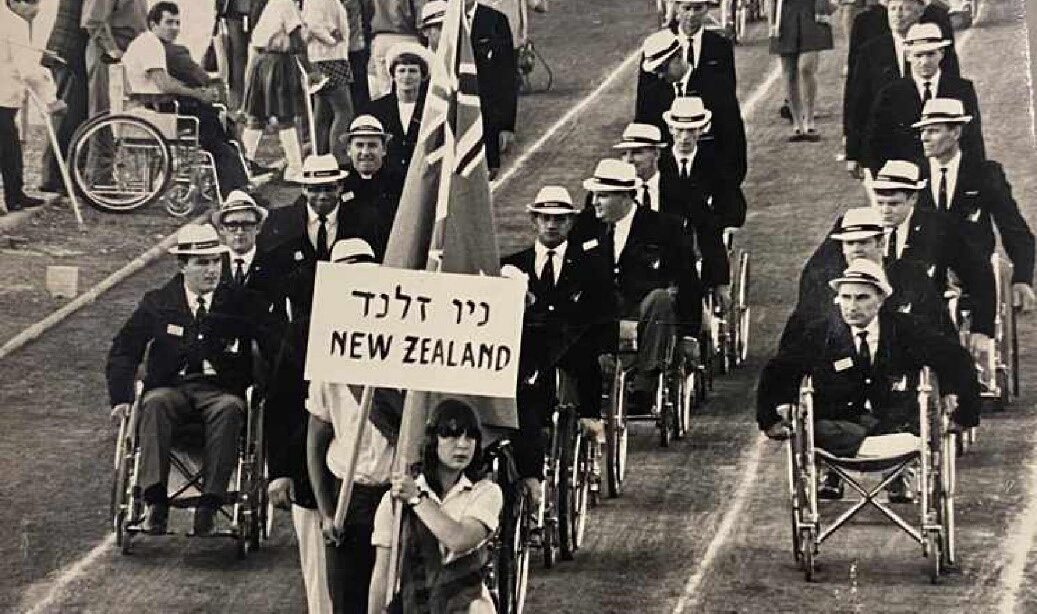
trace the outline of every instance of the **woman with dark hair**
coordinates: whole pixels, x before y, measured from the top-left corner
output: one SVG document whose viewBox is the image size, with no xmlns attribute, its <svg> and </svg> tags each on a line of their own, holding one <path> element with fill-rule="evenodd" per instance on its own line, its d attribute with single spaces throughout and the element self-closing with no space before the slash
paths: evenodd
<svg viewBox="0 0 1037 614">
<path fill-rule="evenodd" d="M 397 44 L 390 49 L 386 58 L 391 82 L 391 89 L 389 93 L 369 103 L 364 112 L 376 117 L 391 136 L 387 144 L 386 165 L 400 176 L 405 177 L 419 136 L 430 75 L 430 63 L 435 59 L 428 50 L 416 43 L 407 42 Z"/>
<path fill-rule="evenodd" d="M 369 595 L 369 612 L 382 612 L 385 606 L 385 587 L 389 572 L 389 557 L 392 540 L 392 503 L 394 499 L 403 504 L 402 568 L 400 590 L 390 605 L 390 612 L 443 614 L 452 613 L 492 613 L 496 611 L 487 588 L 482 584 L 482 570 L 488 560 L 487 542 L 496 529 L 503 502 L 502 492 L 497 484 L 482 477 L 483 470 L 480 451 L 482 436 L 478 417 L 474 409 L 462 401 L 450 399 L 441 402 L 435 409 L 427 426 L 423 447 L 421 471 L 416 479 L 399 473 L 393 476 L 391 489 L 383 498 L 376 513 L 372 542 L 376 548 L 376 562 Z"/>
</svg>

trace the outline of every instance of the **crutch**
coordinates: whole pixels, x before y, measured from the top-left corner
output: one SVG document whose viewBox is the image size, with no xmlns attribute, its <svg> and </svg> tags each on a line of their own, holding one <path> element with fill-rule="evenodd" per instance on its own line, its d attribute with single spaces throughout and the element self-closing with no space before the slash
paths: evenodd
<svg viewBox="0 0 1037 614">
<path fill-rule="evenodd" d="M 311 154 L 316 155 L 318 150 L 316 139 L 315 119 L 314 116 L 312 96 L 321 90 L 328 82 L 328 77 L 324 76 L 317 84 L 309 85 L 309 74 L 300 60 L 296 57 L 296 63 L 300 73 L 305 92 L 304 98 L 307 115 L 309 134 L 309 138 L 311 145 Z"/>
<path fill-rule="evenodd" d="M 63 153 L 60 147 L 52 122 L 52 116 L 38 96 L 31 88 L 27 88 L 30 97 L 39 110 L 43 115 L 45 119 L 44 123 L 54 155 L 59 167 L 63 181 L 79 227 L 82 228 L 84 224 L 74 188 L 71 181 L 66 161 Z"/>
</svg>

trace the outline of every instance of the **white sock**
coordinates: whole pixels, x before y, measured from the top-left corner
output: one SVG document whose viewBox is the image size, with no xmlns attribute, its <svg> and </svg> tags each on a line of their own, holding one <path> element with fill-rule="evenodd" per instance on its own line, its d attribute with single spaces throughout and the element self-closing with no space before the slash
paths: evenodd
<svg viewBox="0 0 1037 614">
<path fill-rule="evenodd" d="M 245 157 L 249 160 L 254 160 L 255 158 L 262 135 L 262 130 L 254 128 L 245 128 L 241 138 L 244 149 Z"/>
<path fill-rule="evenodd" d="M 282 147 L 284 151 L 288 169 L 301 169 L 302 163 L 301 151 L 297 132 L 294 127 L 280 129 L 278 134 Z"/>
</svg>

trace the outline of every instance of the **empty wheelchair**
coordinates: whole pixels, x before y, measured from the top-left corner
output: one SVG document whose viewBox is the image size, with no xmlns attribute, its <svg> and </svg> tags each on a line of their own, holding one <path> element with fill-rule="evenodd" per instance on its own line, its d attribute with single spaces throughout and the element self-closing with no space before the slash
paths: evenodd
<svg viewBox="0 0 1037 614">
<path fill-rule="evenodd" d="M 837 530 L 844 526 L 863 509 L 872 506 L 921 545 L 923 556 L 927 558 L 930 580 L 935 583 L 944 567 L 955 563 L 954 519 L 955 469 L 955 435 L 950 429 L 951 414 L 941 401 L 936 382 L 927 367 L 918 376 L 919 435 L 899 434 L 867 438 L 854 458 L 837 457 L 814 445 L 814 391 L 811 377 L 805 377 L 800 387 L 799 402 L 790 408 L 792 435 L 787 443 L 787 475 L 791 509 L 791 524 L 793 553 L 808 582 L 814 578 L 820 546 Z M 861 497 L 829 524 L 823 522 L 818 504 L 818 475 L 823 468 L 834 472 Z M 917 470 L 917 492 L 918 520 L 913 523 L 876 498 L 883 489 L 902 475 L 910 476 L 912 470 Z M 874 487 L 867 485 L 853 474 L 877 474 L 882 477 Z"/>
<path fill-rule="evenodd" d="M 226 523 L 226 528 L 215 530 L 212 535 L 230 538 L 236 542 L 238 558 L 243 559 L 250 552 L 260 547 L 262 541 L 269 538 L 272 527 L 272 506 L 268 499 L 267 486 L 268 479 L 263 430 L 264 404 L 256 386 L 251 386 L 245 394 L 247 411 L 239 437 L 236 467 L 217 517 L 217 524 Z M 130 554 L 144 511 L 143 490 L 139 482 L 141 456 L 137 430 L 140 418 L 143 385 L 141 377 L 136 384 L 137 394 L 129 413 L 120 420 L 116 444 L 110 507 L 110 515 L 117 545 L 123 554 Z M 202 473 L 200 465 L 193 457 L 200 442 L 200 420 L 174 432 L 174 446 L 170 453 L 170 473 L 168 499 L 170 508 L 186 509 L 196 507 L 201 499 Z M 253 354 L 258 357 L 258 348 L 253 347 Z"/>
<path fill-rule="evenodd" d="M 180 114 L 175 101 L 172 112 L 164 112 L 148 107 L 128 104 L 124 68 L 117 64 L 110 67 L 112 111 L 88 119 L 75 131 L 69 149 L 69 167 L 74 187 L 93 208 L 110 213 L 130 213 L 159 200 L 170 215 L 183 218 L 204 207 L 222 203 L 213 156 L 200 146 L 199 121 L 196 117 Z"/>
</svg>

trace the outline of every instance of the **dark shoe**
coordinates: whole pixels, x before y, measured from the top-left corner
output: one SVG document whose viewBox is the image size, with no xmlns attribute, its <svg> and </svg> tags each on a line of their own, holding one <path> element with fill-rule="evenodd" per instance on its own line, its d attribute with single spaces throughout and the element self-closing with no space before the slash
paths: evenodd
<svg viewBox="0 0 1037 614">
<path fill-rule="evenodd" d="M 823 481 L 818 488 L 817 495 L 819 499 L 828 500 L 841 500 L 844 496 L 844 487 L 838 475 L 834 472 L 828 472 Z"/>
<path fill-rule="evenodd" d="M 893 504 L 910 503 L 914 502 L 914 494 L 911 485 L 911 479 L 906 475 L 901 475 L 891 482 L 887 488 L 887 495 L 889 503 Z"/>
<path fill-rule="evenodd" d="M 810 128 L 802 135 L 802 140 L 808 142 L 819 142 L 821 139 L 819 134 L 816 129 Z"/>
<path fill-rule="evenodd" d="M 65 187 L 62 183 L 55 183 L 47 182 L 42 184 L 38 187 L 38 191 L 47 194 L 55 194 L 61 196 L 67 196 L 67 191 Z"/>
<path fill-rule="evenodd" d="M 215 515 L 218 509 L 218 504 L 210 501 L 203 501 L 196 508 L 194 513 L 193 530 L 193 535 L 198 536 L 204 536 L 211 535 L 213 531 Z"/>
<path fill-rule="evenodd" d="M 784 101 L 779 110 L 779 116 L 791 123 L 793 119 L 791 109 L 787 101 Z"/>
<path fill-rule="evenodd" d="M 806 136 L 799 130 L 795 129 L 791 135 L 786 140 L 791 143 L 794 142 L 802 142 L 806 140 Z"/>
<path fill-rule="evenodd" d="M 35 208 L 43 205 L 47 202 L 43 199 L 32 197 L 24 194 L 19 198 L 18 203 L 22 209 Z"/>
<path fill-rule="evenodd" d="M 151 535 L 162 535 L 167 532 L 168 518 L 168 504 L 164 503 L 154 503 L 146 505 L 145 515 L 143 520 L 139 526 L 141 532 Z"/>
</svg>

